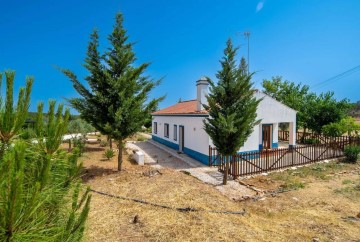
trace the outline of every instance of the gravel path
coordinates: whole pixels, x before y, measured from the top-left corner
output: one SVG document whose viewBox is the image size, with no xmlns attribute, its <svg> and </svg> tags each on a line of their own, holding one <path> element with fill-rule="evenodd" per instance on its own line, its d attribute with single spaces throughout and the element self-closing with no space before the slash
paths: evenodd
<svg viewBox="0 0 360 242">
<path fill-rule="evenodd" d="M 193 176 L 206 183 L 214 186 L 222 193 L 232 199 L 240 199 L 244 196 L 249 196 L 254 195 L 254 191 L 251 190 L 237 182 L 232 180 L 228 181 L 228 185 L 222 185 L 223 174 L 218 171 L 216 167 L 209 167 L 193 159 L 185 154 L 181 153 L 180 154 L 174 150 L 151 140 L 143 142 L 126 142 L 126 148 L 143 152 L 145 156 L 145 164 L 153 166 L 160 169 L 164 167 L 189 172 Z"/>
</svg>

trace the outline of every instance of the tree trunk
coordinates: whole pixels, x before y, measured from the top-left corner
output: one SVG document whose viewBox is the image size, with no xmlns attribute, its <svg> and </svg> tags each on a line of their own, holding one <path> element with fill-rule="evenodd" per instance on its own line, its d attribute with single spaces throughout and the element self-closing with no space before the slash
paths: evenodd
<svg viewBox="0 0 360 242">
<path fill-rule="evenodd" d="M 307 128 L 303 128 L 303 133 L 301 142 L 304 143 L 305 141 L 306 132 Z M 296 134 L 295 133 L 295 135 L 296 135 Z"/>
<path fill-rule="evenodd" d="M 223 181 L 223 185 L 227 185 L 228 175 L 229 165 L 228 156 L 226 156 L 225 159 L 225 167 Z"/>
<path fill-rule="evenodd" d="M 69 145 L 68 151 L 70 152 L 71 150 L 71 140 L 70 138 L 68 143 Z"/>
<path fill-rule="evenodd" d="M 112 148 L 112 139 L 110 135 L 106 136 L 108 137 L 109 147 L 111 150 Z"/>
<path fill-rule="evenodd" d="M 118 171 L 121 171 L 122 169 L 122 151 L 123 145 L 122 141 L 123 143 L 122 139 L 120 140 L 118 140 L 118 151 L 119 149 L 118 158 Z"/>
</svg>

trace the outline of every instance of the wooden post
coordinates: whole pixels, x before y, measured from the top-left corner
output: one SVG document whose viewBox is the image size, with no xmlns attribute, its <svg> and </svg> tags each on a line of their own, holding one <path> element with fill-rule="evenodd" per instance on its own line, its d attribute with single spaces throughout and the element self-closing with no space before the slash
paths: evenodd
<svg viewBox="0 0 360 242">
<path fill-rule="evenodd" d="M 234 155 L 233 158 L 234 175 L 234 179 L 235 179 L 239 176 L 238 169 L 239 162 L 238 161 L 238 155 Z"/>
<path fill-rule="evenodd" d="M 268 170 L 269 166 L 269 156 L 268 149 L 265 150 L 266 162 L 266 170 Z"/>
<path fill-rule="evenodd" d="M 68 151 L 70 152 L 71 150 L 71 139 L 70 137 L 68 141 L 70 142 L 68 143 L 69 145 Z"/>
<path fill-rule="evenodd" d="M 223 181 L 223 185 L 227 185 L 228 175 L 229 165 L 228 158 L 230 157 L 226 156 L 225 159 L 225 165 L 224 174 Z"/>
</svg>

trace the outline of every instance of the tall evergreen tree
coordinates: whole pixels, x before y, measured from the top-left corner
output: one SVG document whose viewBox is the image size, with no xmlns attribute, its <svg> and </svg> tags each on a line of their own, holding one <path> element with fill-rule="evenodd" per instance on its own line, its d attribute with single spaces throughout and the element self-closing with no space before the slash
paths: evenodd
<svg viewBox="0 0 360 242">
<path fill-rule="evenodd" d="M 242 75 L 247 75 L 248 73 L 248 68 L 247 70 L 248 66 L 244 57 L 242 57 L 240 61 L 240 65 L 239 69 L 240 69 Z"/>
<path fill-rule="evenodd" d="M 222 68 L 216 75 L 217 83 L 215 83 L 209 79 L 210 87 L 210 94 L 207 96 L 208 104 L 203 107 L 209 112 L 209 116 L 204 122 L 205 131 L 208 133 L 220 154 L 226 157 L 226 168 L 224 174 L 224 184 L 227 184 L 228 164 L 230 156 L 236 153 L 244 144 L 247 139 L 253 131 L 253 127 L 259 123 L 256 112 L 258 104 L 262 100 L 257 100 L 254 96 L 255 91 L 251 80 L 252 74 L 248 75 L 246 71 L 243 59 L 242 65 L 237 66 L 235 58 L 238 48 L 234 48 L 230 39 L 229 39 L 226 46 L 223 59 L 220 61 Z"/>
<path fill-rule="evenodd" d="M 68 76 L 73 83 L 74 87 L 81 97 L 79 98 L 73 98 L 69 100 L 71 105 L 80 112 L 82 118 L 91 124 L 98 130 L 104 134 L 109 135 L 117 141 L 119 150 L 118 161 L 118 170 L 121 171 L 122 159 L 122 151 L 125 139 L 139 131 L 146 120 L 149 114 L 163 98 L 156 98 L 152 100 L 148 100 L 148 96 L 153 88 L 159 85 L 160 81 L 156 81 L 143 74 L 150 63 L 145 63 L 136 67 L 134 64 L 136 58 L 132 48 L 133 44 L 128 42 L 128 37 L 123 26 L 123 18 L 120 13 L 116 15 L 116 22 L 114 26 L 113 31 L 108 38 L 110 42 L 111 46 L 102 56 L 98 50 L 99 43 L 97 31 L 93 32 L 88 48 L 85 66 L 90 73 L 85 79 L 89 85 L 90 89 L 87 89 L 70 70 L 63 70 L 63 73 Z"/>
</svg>

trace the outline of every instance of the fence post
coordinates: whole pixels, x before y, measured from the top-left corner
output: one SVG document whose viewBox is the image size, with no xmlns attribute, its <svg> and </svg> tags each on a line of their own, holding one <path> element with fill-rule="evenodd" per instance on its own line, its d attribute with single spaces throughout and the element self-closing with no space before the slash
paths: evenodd
<svg viewBox="0 0 360 242">
<path fill-rule="evenodd" d="M 268 170 L 269 166 L 269 155 L 267 147 L 265 151 L 266 153 L 265 152 L 266 158 L 266 170 Z"/>
<path fill-rule="evenodd" d="M 223 185 L 227 185 L 228 176 L 229 168 L 229 162 L 230 162 L 229 160 L 229 156 L 226 156 L 225 159 L 225 165 L 224 174 Z"/>
<path fill-rule="evenodd" d="M 238 176 L 238 162 L 236 161 L 237 157 L 237 155 L 233 155 L 233 177 L 235 180 Z"/>
</svg>

